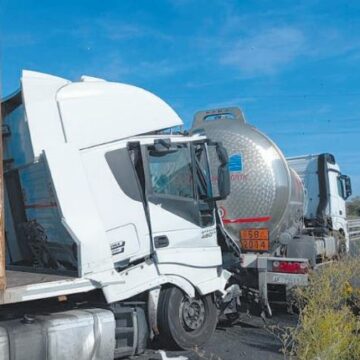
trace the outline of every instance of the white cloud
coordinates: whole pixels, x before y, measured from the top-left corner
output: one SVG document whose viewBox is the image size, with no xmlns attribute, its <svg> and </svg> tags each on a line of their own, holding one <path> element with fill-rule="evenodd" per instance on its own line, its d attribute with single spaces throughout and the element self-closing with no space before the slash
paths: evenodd
<svg viewBox="0 0 360 360">
<path fill-rule="evenodd" d="M 223 2 L 223 9 L 218 13 L 222 25 L 214 32 L 215 22 L 204 24 L 203 32 L 197 36 L 195 42 L 196 50 L 200 50 L 207 61 L 217 59 L 216 66 L 221 65 L 234 70 L 234 77 L 247 78 L 275 75 L 282 72 L 291 66 L 296 65 L 298 61 L 313 62 L 331 58 L 338 57 L 343 61 L 356 63 L 360 57 L 360 39 L 358 33 L 351 31 L 352 25 L 346 23 L 341 26 L 324 15 L 314 14 L 307 12 L 303 4 L 298 4 L 288 8 L 276 8 L 260 12 L 239 13 L 233 2 Z"/>
<path fill-rule="evenodd" d="M 187 66 L 187 64 L 174 63 L 165 59 L 157 62 L 143 61 L 136 61 L 135 59 L 133 63 L 124 60 L 121 51 L 115 50 L 103 54 L 100 62 L 97 58 L 93 58 L 90 62 L 88 68 L 92 69 L 93 73 L 89 73 L 89 75 L 97 74 L 96 76 L 105 78 L 107 80 L 128 82 L 129 81 L 140 80 L 158 77 L 166 77 L 185 70 Z"/>
<path fill-rule="evenodd" d="M 223 52 L 220 61 L 222 64 L 231 65 L 238 69 L 242 75 L 251 77 L 253 76 L 273 74 L 278 72 L 285 66 L 289 64 L 303 52 L 306 46 L 306 40 L 302 31 L 296 28 L 290 27 L 282 27 L 280 28 L 271 28 L 260 32 L 250 36 L 245 36 L 235 41 L 232 47 L 229 43 L 230 47 Z"/>
</svg>

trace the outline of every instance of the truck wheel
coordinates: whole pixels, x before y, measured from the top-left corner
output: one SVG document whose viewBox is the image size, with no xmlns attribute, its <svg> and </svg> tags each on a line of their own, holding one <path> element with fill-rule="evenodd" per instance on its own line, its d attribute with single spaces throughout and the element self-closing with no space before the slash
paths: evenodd
<svg viewBox="0 0 360 360">
<path fill-rule="evenodd" d="M 168 348 L 189 350 L 206 342 L 211 336 L 215 329 L 217 321 L 217 310 L 211 295 L 200 297 L 190 298 L 177 287 L 170 287 L 161 291 L 158 307 L 158 325 L 160 334 L 159 339 L 163 346 Z"/>
<path fill-rule="evenodd" d="M 345 242 L 341 242 L 339 245 L 339 254 L 340 258 L 345 256 L 346 254 L 346 246 Z"/>
</svg>

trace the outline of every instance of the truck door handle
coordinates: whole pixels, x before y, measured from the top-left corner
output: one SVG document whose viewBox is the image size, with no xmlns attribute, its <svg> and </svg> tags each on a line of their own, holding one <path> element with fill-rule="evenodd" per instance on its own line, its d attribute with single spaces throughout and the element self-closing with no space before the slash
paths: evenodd
<svg viewBox="0 0 360 360">
<path fill-rule="evenodd" d="M 169 244 L 169 240 L 167 236 L 163 235 L 159 236 L 157 236 L 154 238 L 154 242 L 155 248 L 160 248 L 167 247 Z"/>
</svg>

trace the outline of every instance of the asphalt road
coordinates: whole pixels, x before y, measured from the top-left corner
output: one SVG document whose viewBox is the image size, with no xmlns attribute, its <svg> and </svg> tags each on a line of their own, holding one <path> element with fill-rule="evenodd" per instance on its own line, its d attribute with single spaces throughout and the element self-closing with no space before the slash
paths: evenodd
<svg viewBox="0 0 360 360">
<path fill-rule="evenodd" d="M 204 347 L 196 351 L 184 352 L 166 352 L 167 356 L 171 358 L 180 355 L 185 356 L 190 360 L 206 359 L 207 360 L 229 360 L 240 359 L 263 360 L 279 360 L 284 358 L 281 352 L 282 343 L 274 334 L 274 327 L 283 328 L 296 325 L 297 320 L 296 315 L 286 314 L 285 307 L 280 308 L 274 308 L 274 316 L 265 323 L 261 318 L 249 316 L 244 314 L 238 322 L 231 326 L 225 321 L 220 322 L 213 336 Z M 161 359 L 161 356 L 154 350 L 149 350 L 145 354 L 135 358 L 139 360 L 150 360 Z"/>
</svg>

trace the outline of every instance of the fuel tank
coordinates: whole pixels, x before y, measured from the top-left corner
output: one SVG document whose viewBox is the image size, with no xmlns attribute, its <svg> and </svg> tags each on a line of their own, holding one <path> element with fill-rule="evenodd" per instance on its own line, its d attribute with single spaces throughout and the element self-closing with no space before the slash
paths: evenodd
<svg viewBox="0 0 360 360">
<path fill-rule="evenodd" d="M 203 133 L 212 141 L 222 143 L 227 150 L 229 157 L 229 165 L 231 184 L 231 191 L 227 199 L 218 203 L 220 214 L 226 229 L 233 239 L 241 242 L 242 250 L 256 252 L 274 252 L 280 244 L 287 245 L 301 228 L 303 215 L 304 190 L 300 178 L 294 170 L 290 169 L 282 152 L 270 138 L 252 126 L 246 123 L 240 108 L 228 108 L 205 111 L 196 113 L 191 131 Z M 212 155 L 209 162 L 213 163 Z M 216 176 L 212 179 L 216 183 Z M 217 174 L 213 170 L 211 174 Z"/>
</svg>

